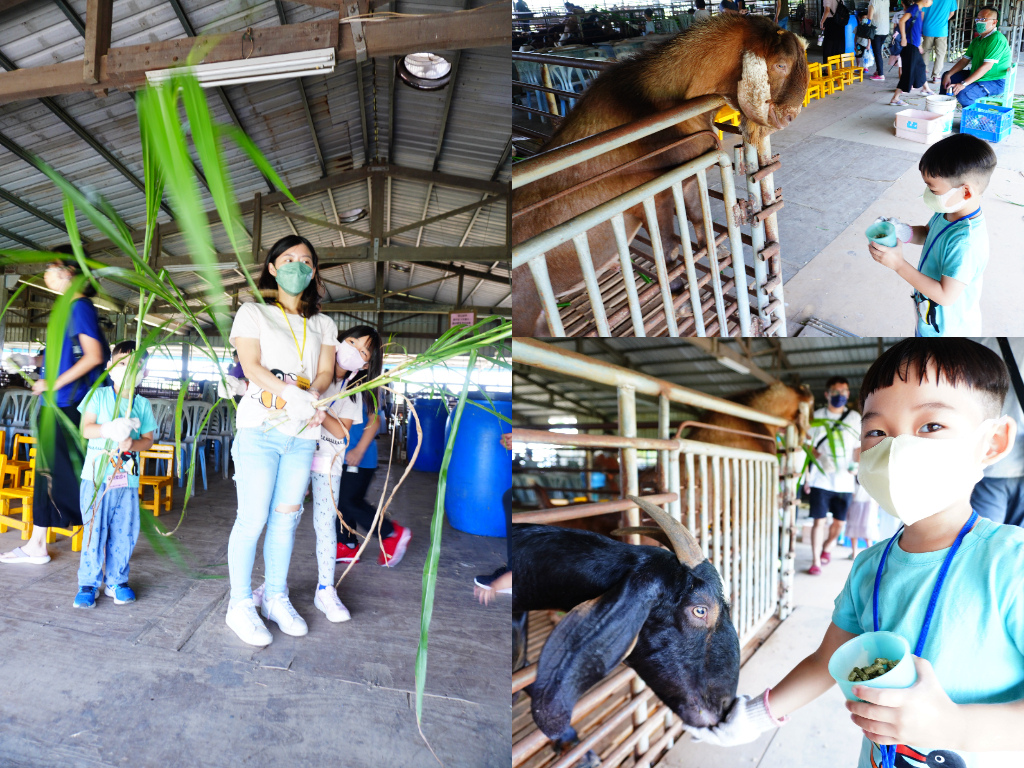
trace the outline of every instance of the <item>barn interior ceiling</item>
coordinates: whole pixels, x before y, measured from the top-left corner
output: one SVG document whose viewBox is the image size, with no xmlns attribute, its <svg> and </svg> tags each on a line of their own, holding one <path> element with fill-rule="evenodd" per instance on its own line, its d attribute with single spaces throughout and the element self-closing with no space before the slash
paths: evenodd
<svg viewBox="0 0 1024 768">
<path fill-rule="evenodd" d="M 862 377 L 879 354 L 900 340 L 899 336 L 883 338 L 739 339 L 552 339 L 546 341 L 553 346 L 722 398 L 778 381 L 809 386 L 820 402 L 826 379 L 842 375 L 850 381 L 852 397 L 856 398 Z M 547 425 L 550 417 L 575 417 L 579 423 L 607 423 L 612 431 L 617 420 L 617 395 L 615 389 L 513 362 L 514 412 L 518 424 Z M 657 422 L 657 401 L 637 394 L 637 418 L 641 429 Z M 696 415 L 672 404 L 672 423 Z"/>
<path fill-rule="evenodd" d="M 225 290 L 233 303 L 249 299 L 244 271 L 258 269 L 269 247 L 283 235 L 302 234 L 317 248 L 326 287 L 325 310 L 359 317 L 374 311 L 381 323 L 415 315 L 444 315 L 456 309 L 503 315 L 511 314 L 507 238 L 511 108 L 507 95 L 510 66 L 508 3 L 479 0 L 393 0 L 387 3 L 259 0 L 0 0 L 0 109 L 0 249 L 48 249 L 67 241 L 61 193 L 31 162 L 36 155 L 84 190 L 101 193 L 130 225 L 140 248 L 145 217 L 142 153 L 135 108 L 135 91 L 146 83 L 145 72 L 165 68 L 183 59 L 192 45 L 209 45 L 206 63 L 333 48 L 336 60 L 333 73 L 227 85 L 206 90 L 216 120 L 243 128 L 300 203 L 297 207 L 233 145 L 225 145 L 228 166 L 252 251 L 236 255 L 216 215 L 209 217 Z M 171 206 L 162 205 L 156 266 L 170 269 L 179 288 L 201 305 L 206 285 L 193 270 Z M 426 51 L 450 63 L 447 85 L 430 91 L 410 85 L 404 56 Z M 88 221 L 78 220 L 87 252 L 111 264 L 127 263 Z M 130 312 L 137 295 L 125 287 L 106 283 L 108 309 Z M 8 275 L 38 273 L 39 267 L 7 267 Z M 206 211 L 214 208 L 208 189 L 201 186 Z"/>
</svg>

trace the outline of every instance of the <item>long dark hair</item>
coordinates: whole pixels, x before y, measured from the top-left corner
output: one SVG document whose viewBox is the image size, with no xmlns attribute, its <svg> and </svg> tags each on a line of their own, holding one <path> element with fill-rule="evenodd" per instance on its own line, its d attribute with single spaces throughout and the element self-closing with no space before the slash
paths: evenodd
<svg viewBox="0 0 1024 768">
<path fill-rule="evenodd" d="M 76 275 L 81 273 L 80 267 L 74 256 L 73 246 L 69 243 L 59 245 L 51 249 L 52 252 L 68 255 L 71 259 L 55 259 L 53 263 L 71 271 Z M 91 281 L 87 281 L 81 289 L 81 293 L 87 298 L 95 297 L 97 292 L 95 287 Z"/>
<path fill-rule="evenodd" d="M 290 235 L 280 239 L 270 248 L 260 276 L 257 282 L 257 286 L 266 298 L 276 297 L 276 293 L 279 289 L 275 276 L 270 273 L 269 268 L 282 253 L 299 244 L 304 244 L 310 252 L 313 264 L 313 278 L 300 297 L 299 308 L 300 312 L 304 317 L 309 318 L 319 313 L 324 289 L 319 272 L 317 254 L 312 244 L 306 239 L 297 235 Z"/>
<path fill-rule="evenodd" d="M 344 343 L 345 339 L 353 338 L 370 337 L 370 357 L 367 368 L 356 372 L 347 382 L 348 387 L 357 385 L 361 382 L 372 380 L 379 376 L 382 370 L 383 358 L 382 342 L 379 334 L 373 327 L 365 325 L 358 325 L 339 333 L 338 337 L 339 343 Z M 379 407 L 379 402 L 375 403 L 377 395 L 377 388 L 363 391 L 363 401 L 367 408 L 368 416 L 376 411 Z"/>
</svg>

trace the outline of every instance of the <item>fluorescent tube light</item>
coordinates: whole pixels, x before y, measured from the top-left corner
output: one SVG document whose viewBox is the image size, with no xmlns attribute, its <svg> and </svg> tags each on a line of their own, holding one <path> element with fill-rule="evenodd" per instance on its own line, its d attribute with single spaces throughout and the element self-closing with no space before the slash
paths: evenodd
<svg viewBox="0 0 1024 768">
<path fill-rule="evenodd" d="M 717 361 L 724 366 L 733 370 L 741 374 L 749 374 L 750 370 L 749 368 L 739 363 L 728 357 L 723 356 L 717 358 Z"/>
<path fill-rule="evenodd" d="M 202 87 L 214 87 L 332 73 L 335 67 L 335 48 L 327 48 L 317 50 L 198 65 L 150 71 L 145 74 L 150 85 L 168 81 L 175 71 L 194 74 Z"/>
</svg>

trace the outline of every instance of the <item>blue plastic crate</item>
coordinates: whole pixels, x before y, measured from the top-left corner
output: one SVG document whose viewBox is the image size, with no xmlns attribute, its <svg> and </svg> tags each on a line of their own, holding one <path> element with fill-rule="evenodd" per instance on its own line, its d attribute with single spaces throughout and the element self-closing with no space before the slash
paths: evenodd
<svg viewBox="0 0 1024 768">
<path fill-rule="evenodd" d="M 972 135 L 990 142 L 997 143 L 1008 136 L 1012 128 L 1014 112 L 1013 108 L 981 103 L 976 103 L 964 108 L 962 113 L 960 133 Z"/>
</svg>

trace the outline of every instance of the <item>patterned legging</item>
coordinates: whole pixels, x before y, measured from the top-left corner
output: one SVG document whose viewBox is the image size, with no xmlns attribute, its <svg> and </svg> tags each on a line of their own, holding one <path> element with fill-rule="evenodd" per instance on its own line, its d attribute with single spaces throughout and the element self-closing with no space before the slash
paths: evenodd
<svg viewBox="0 0 1024 768">
<path fill-rule="evenodd" d="M 335 527 L 336 513 L 335 501 L 339 498 L 341 476 L 336 474 L 327 475 L 313 471 L 311 475 L 314 507 L 314 529 L 316 537 L 316 550 L 318 573 L 318 585 L 334 585 L 335 567 L 337 548 L 337 535 Z"/>
</svg>

